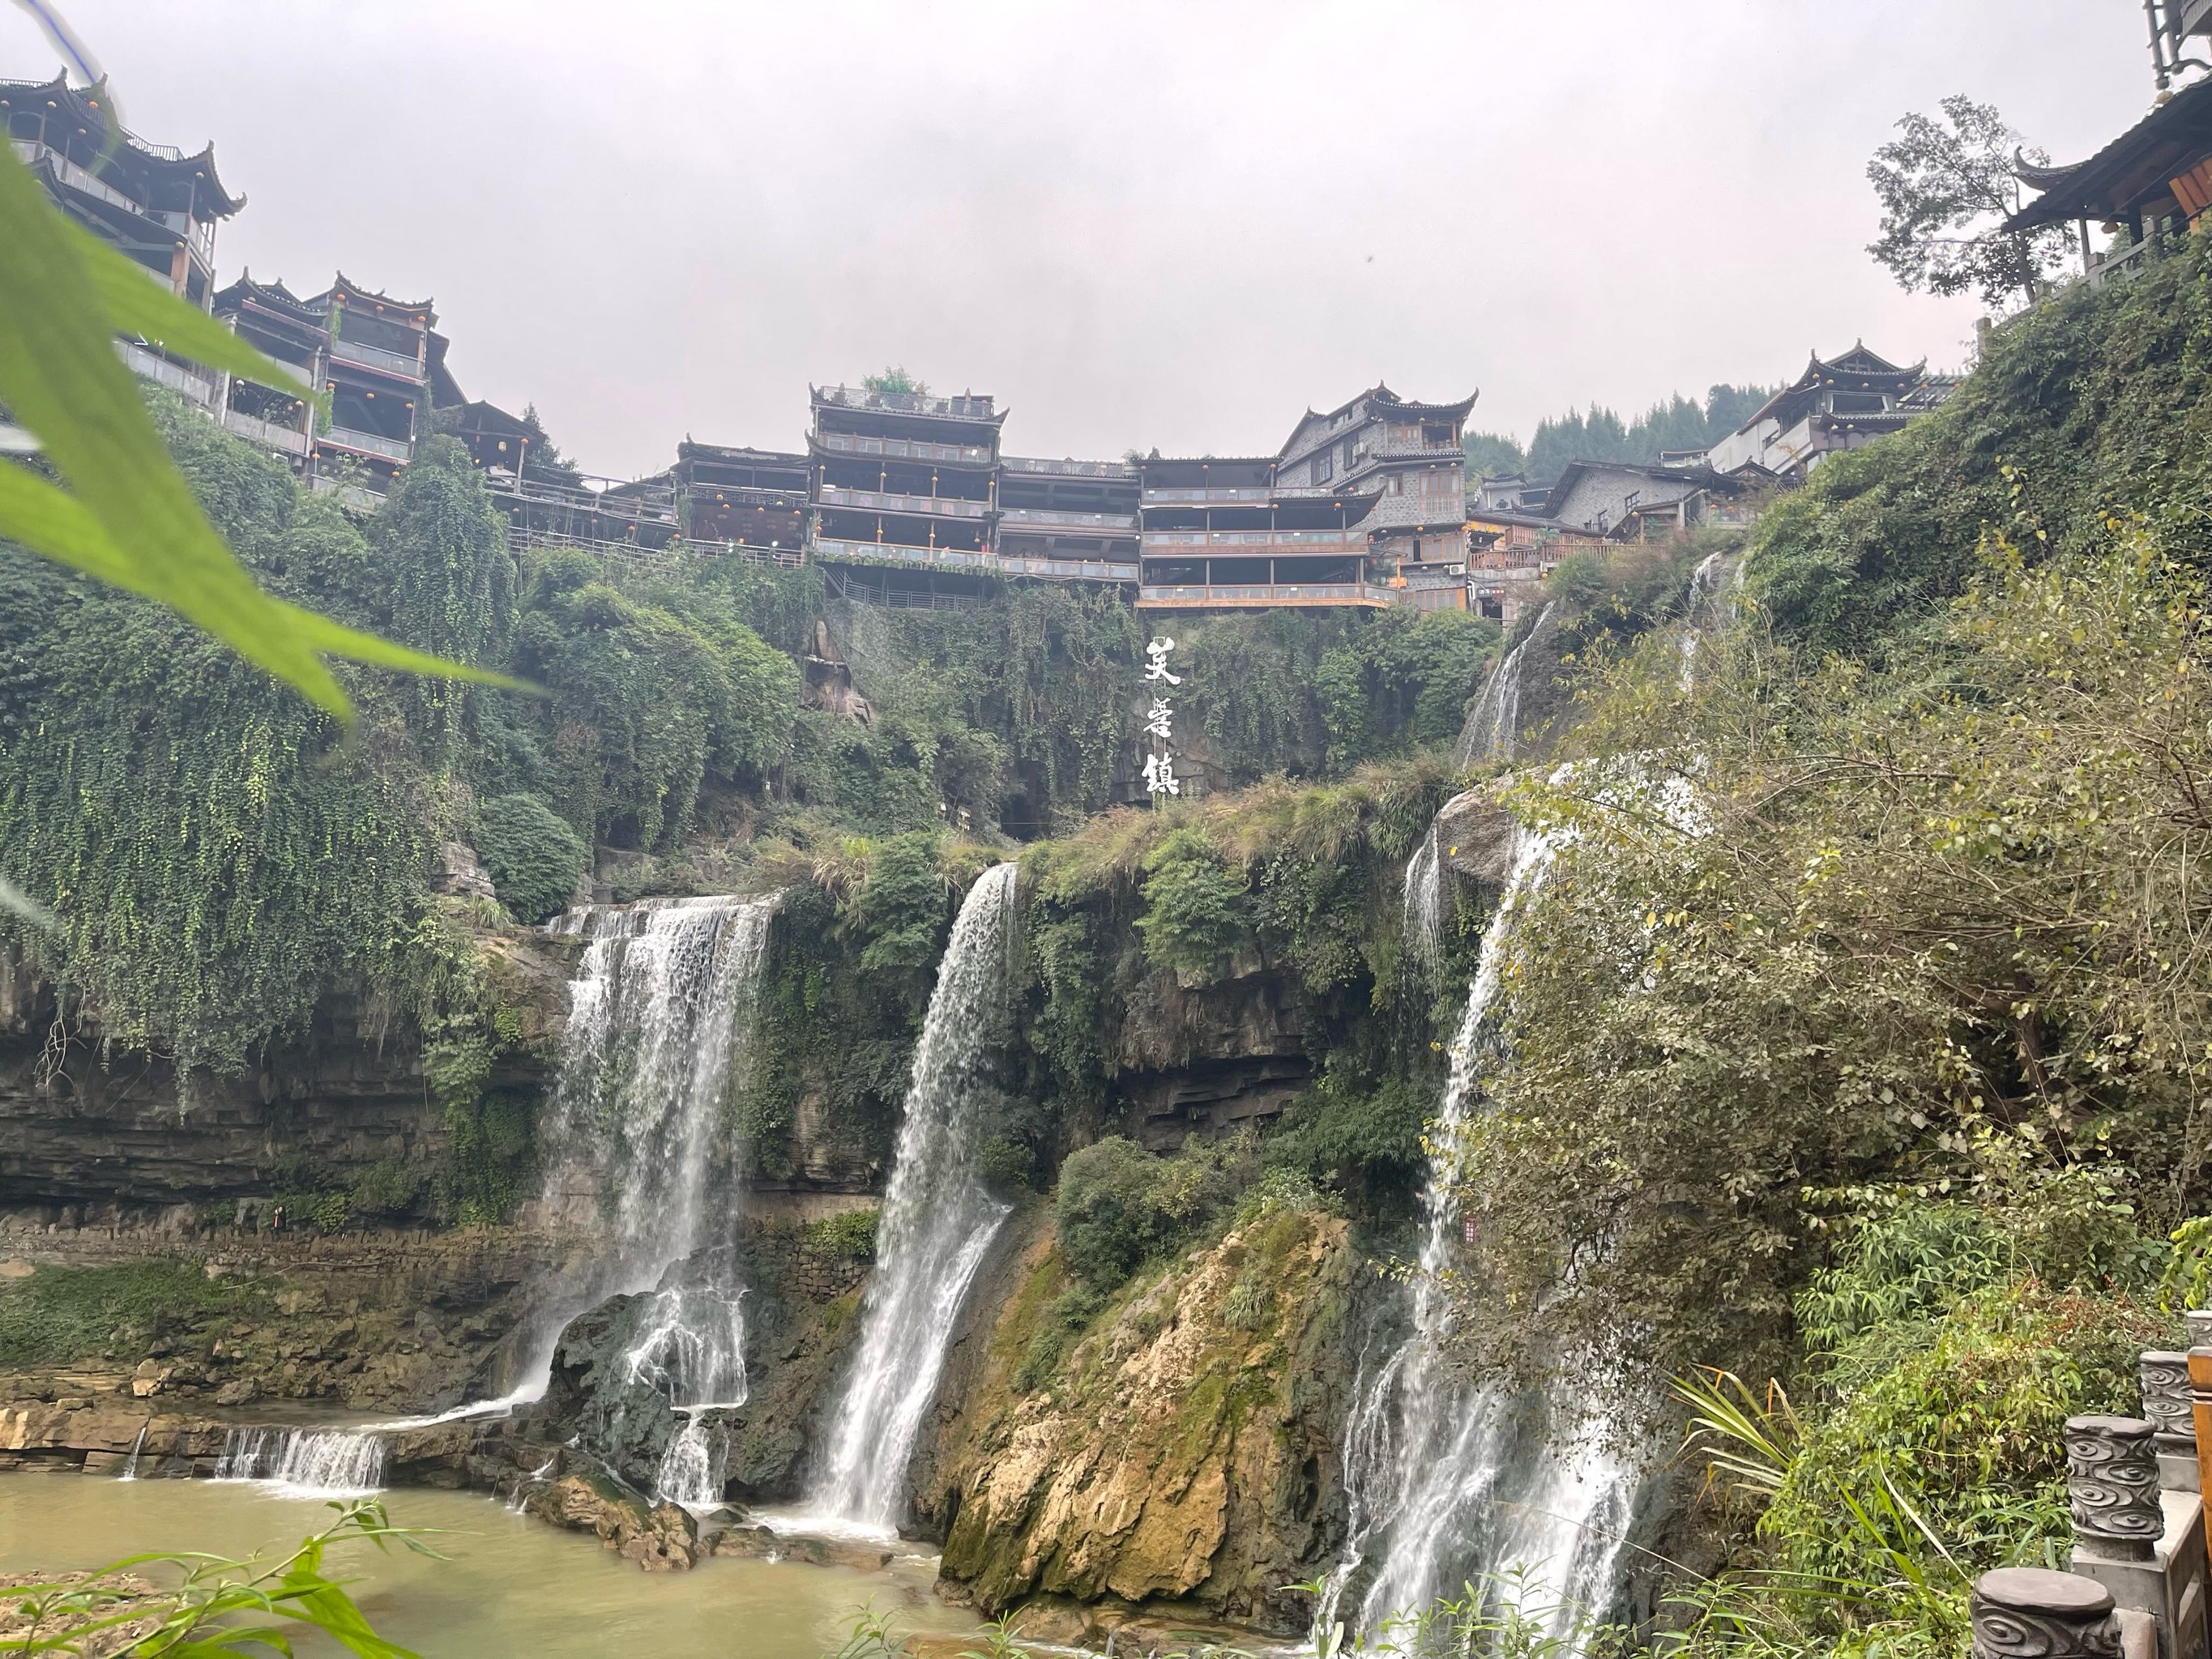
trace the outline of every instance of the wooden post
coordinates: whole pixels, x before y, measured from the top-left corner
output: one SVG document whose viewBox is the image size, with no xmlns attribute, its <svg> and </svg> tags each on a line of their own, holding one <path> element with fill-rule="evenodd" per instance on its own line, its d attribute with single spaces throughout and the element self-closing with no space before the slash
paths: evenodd
<svg viewBox="0 0 2212 1659">
<path fill-rule="evenodd" d="M 2212 1346 L 2191 1346 L 2186 1359 L 2199 1479 L 2199 1492 L 2204 1501 L 2208 1515 L 2212 1515 Z M 2198 1314 L 2190 1315 L 2191 1344 L 2199 1344 L 2212 1337 L 2212 1332 L 2202 1328 Z M 2212 1557 L 2212 1528 L 2208 1528 L 2208 1555 Z"/>
</svg>

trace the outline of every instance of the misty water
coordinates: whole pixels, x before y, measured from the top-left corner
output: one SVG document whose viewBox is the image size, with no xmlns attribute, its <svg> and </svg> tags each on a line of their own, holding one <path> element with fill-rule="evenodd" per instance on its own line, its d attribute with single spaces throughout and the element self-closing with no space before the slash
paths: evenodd
<svg viewBox="0 0 2212 1659">
<path fill-rule="evenodd" d="M 1504 890 L 1488 923 L 1455 1039 L 1434 1137 L 1440 1154 L 1422 1198 L 1425 1222 L 1417 1270 L 1396 1321 L 1384 1324 L 1363 1353 L 1342 1445 L 1348 1538 L 1342 1558 L 1327 1580 L 1315 1625 L 1320 1632 L 1341 1621 L 1354 1636 L 1376 1637 L 1390 1618 L 1489 1577 L 1502 1580 L 1530 1612 L 1553 1608 L 1555 1626 L 1566 1627 L 1576 1607 L 1601 1614 L 1612 1593 L 1634 1486 L 1632 1473 L 1606 1449 L 1596 1430 L 1561 1425 L 1546 1400 L 1510 1397 L 1455 1376 L 1449 1351 L 1454 1292 L 1445 1281 L 1461 1243 L 1462 1212 L 1449 1184 L 1449 1149 L 1479 1101 L 1481 1059 L 1495 1038 L 1494 1020 L 1516 921 L 1541 887 L 1557 846 L 1550 837 L 1517 831 Z M 1434 848 L 1425 843 L 1407 869 L 1408 912 L 1415 906 L 1414 888 L 1436 880 Z"/>
<path fill-rule="evenodd" d="M 742 1654 L 748 1659 L 812 1659 L 839 1646 L 853 1611 L 868 1603 L 917 1632 L 970 1630 L 973 1616 L 939 1604 L 931 1592 L 934 1559 L 904 1553 L 880 1572 L 739 1558 L 711 1558 L 687 1573 L 647 1574 L 602 1548 L 592 1535 L 558 1530 L 475 1495 L 407 1488 L 386 1499 L 394 1524 L 429 1529 L 428 1541 L 447 1559 L 425 1559 L 403 1549 L 349 1546 L 331 1560 L 381 1634 L 432 1659 L 524 1654 L 544 1659 L 596 1659 L 626 1653 Z M 324 1503 L 237 1484 L 24 1474 L 0 1475 L 0 1577 L 93 1568 L 143 1550 L 191 1548 L 239 1557 L 258 1551 L 283 1553 L 331 1518 Z M 299 1641 L 302 1655 L 340 1651 L 318 1637 Z"/>
</svg>

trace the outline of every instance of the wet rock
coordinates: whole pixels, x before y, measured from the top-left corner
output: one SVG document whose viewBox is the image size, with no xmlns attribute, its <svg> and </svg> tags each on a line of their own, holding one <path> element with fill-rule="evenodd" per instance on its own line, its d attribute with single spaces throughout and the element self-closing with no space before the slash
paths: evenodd
<svg viewBox="0 0 2212 1659">
<path fill-rule="evenodd" d="M 684 1510 L 668 1502 L 655 1504 L 605 1477 L 572 1474 L 528 1495 L 524 1506 L 529 1513 L 568 1529 L 592 1532 L 605 1547 L 649 1571 L 688 1571 L 702 1555 L 695 1523 Z"/>
<path fill-rule="evenodd" d="M 798 1561 L 819 1565 L 847 1567 L 861 1572 L 880 1571 L 890 1563 L 894 1551 L 878 1543 L 777 1532 L 765 1526 L 735 1526 L 716 1532 L 712 1540 L 713 1553 L 718 1555 Z"/>
</svg>

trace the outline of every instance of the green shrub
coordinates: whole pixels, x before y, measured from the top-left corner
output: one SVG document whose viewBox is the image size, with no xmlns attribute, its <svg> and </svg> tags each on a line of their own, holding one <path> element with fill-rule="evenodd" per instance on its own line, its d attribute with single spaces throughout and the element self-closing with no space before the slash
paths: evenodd
<svg viewBox="0 0 2212 1659">
<path fill-rule="evenodd" d="M 869 1261 L 873 1256 L 880 1212 L 873 1207 L 845 1209 L 808 1224 L 804 1232 L 808 1247 L 834 1261 L 857 1263 Z"/>
<path fill-rule="evenodd" d="M 1006 1134 L 987 1137 L 979 1153 L 979 1168 L 988 1188 L 1005 1196 L 1026 1191 L 1030 1188 L 1035 1172 L 1035 1158 L 1028 1146 Z"/>
<path fill-rule="evenodd" d="M 1148 961 L 1205 983 L 1217 978 L 1249 935 L 1253 909 L 1243 883 L 1231 872 L 1222 855 L 1199 828 L 1182 827 L 1168 834 L 1142 859 L 1144 913 L 1136 920 Z"/>
<path fill-rule="evenodd" d="M 539 922 L 568 905 L 591 856 L 589 848 L 574 829 L 537 796 L 512 793 L 487 801 L 479 809 L 475 833 L 477 851 L 491 877 L 498 896 L 519 921 Z"/>
<path fill-rule="evenodd" d="M 1056 1376 L 1066 1354 L 1106 1304 L 1106 1293 L 1080 1283 L 1060 1293 L 1044 1312 L 1012 1381 L 1016 1393 L 1028 1394 L 1047 1384 Z"/>
<path fill-rule="evenodd" d="M 1164 1158 L 1151 1154 L 1124 1137 L 1109 1137 L 1071 1154 L 1062 1165 L 1054 1205 L 1060 1249 L 1072 1275 L 1093 1291 L 1108 1292 L 1126 1280 L 1148 1256 L 1178 1244 L 1232 1202 L 1253 1174 L 1253 1146 L 1247 1140 L 1207 1143 L 1193 1137 L 1178 1157 Z"/>
<path fill-rule="evenodd" d="M 85 1268 L 41 1267 L 22 1280 L 0 1281 L 0 1366 L 49 1365 L 102 1356 L 114 1349 L 136 1346 L 176 1333 L 196 1320 L 237 1309 L 258 1293 L 234 1282 L 210 1279 L 196 1263 L 142 1261 L 117 1266 Z"/>
</svg>

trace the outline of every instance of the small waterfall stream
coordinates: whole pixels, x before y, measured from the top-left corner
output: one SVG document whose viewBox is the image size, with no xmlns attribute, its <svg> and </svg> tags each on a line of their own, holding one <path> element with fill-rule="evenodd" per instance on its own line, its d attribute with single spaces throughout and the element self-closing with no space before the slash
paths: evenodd
<svg viewBox="0 0 2212 1659">
<path fill-rule="evenodd" d="M 1444 890 L 1444 866 L 1442 854 L 1440 823 L 1433 819 L 1425 838 L 1408 862 L 1403 876 L 1403 934 L 1416 963 L 1425 969 L 1436 963 L 1440 953 Z"/>
<path fill-rule="evenodd" d="M 1721 588 L 1725 553 L 1717 550 L 1702 560 L 1692 573 L 1686 598 L 1680 642 L 1680 689 L 1686 692 L 1694 688 L 1696 659 L 1705 629 L 1705 613 Z"/>
<path fill-rule="evenodd" d="M 982 1072 L 1001 1027 L 1009 990 L 1017 866 L 1005 862 L 982 873 L 961 907 L 931 998 L 914 1062 L 889 1185 L 878 1217 L 875 1268 L 863 1302 L 861 1329 L 842 1399 L 833 1414 L 822 1468 L 809 1507 L 842 1521 L 885 1531 L 895 1527 L 920 1425 L 934 1397 L 952 1331 L 971 1281 L 1011 1208 L 988 1194 L 978 1169 Z"/>
<path fill-rule="evenodd" d="M 1557 600 L 1546 605 L 1529 632 L 1492 670 L 1474 708 L 1470 711 L 1457 747 L 1457 763 L 1462 769 L 1491 761 L 1516 758 L 1519 733 L 1524 658 L 1528 647 L 1552 626 L 1557 610 Z"/>
<path fill-rule="evenodd" d="M 373 1430 L 345 1428 L 302 1429 L 234 1429 L 228 1433 L 214 1479 L 267 1482 L 290 1494 L 354 1498 L 368 1496 L 382 1487 L 391 1445 L 388 1436 Z"/>
<path fill-rule="evenodd" d="M 1363 1356 L 1343 1447 L 1349 1534 L 1344 1557 L 1327 1581 L 1314 1628 L 1324 1634 L 1341 1620 L 1361 1638 L 1374 1638 L 1394 1614 L 1413 1611 L 1484 1575 L 1525 1571 L 1528 1587 L 1558 1600 L 1601 1601 L 1609 1592 L 1632 1488 L 1632 1476 L 1588 1434 L 1553 1435 L 1542 1402 L 1514 1400 L 1466 1382 L 1452 1372 L 1448 1349 L 1453 1310 L 1445 1279 L 1461 1242 L 1463 1218 L 1440 1163 L 1423 1197 L 1426 1224 L 1405 1328 L 1388 1350 Z M 1502 896 L 1486 927 L 1478 969 L 1455 1042 L 1436 1136 L 1443 1157 L 1475 1104 L 1482 1055 L 1495 1038 L 1493 1018 L 1513 927 L 1548 874 L 1557 844 L 1550 836 L 1518 835 Z"/>
</svg>

